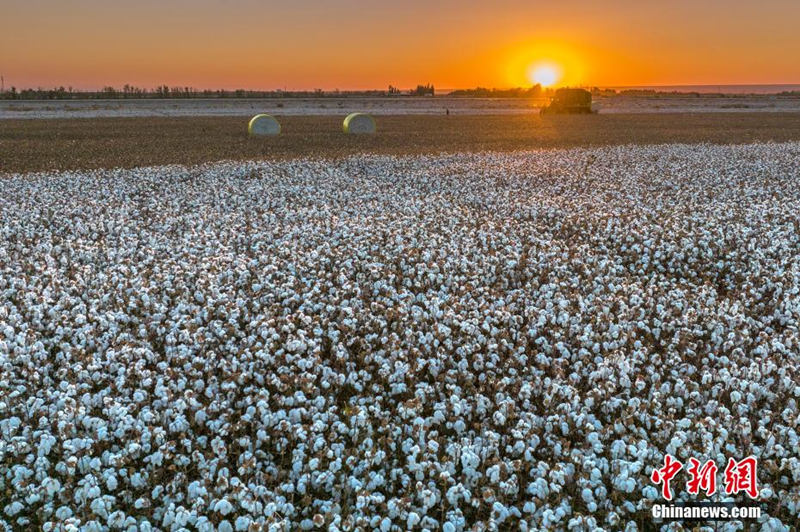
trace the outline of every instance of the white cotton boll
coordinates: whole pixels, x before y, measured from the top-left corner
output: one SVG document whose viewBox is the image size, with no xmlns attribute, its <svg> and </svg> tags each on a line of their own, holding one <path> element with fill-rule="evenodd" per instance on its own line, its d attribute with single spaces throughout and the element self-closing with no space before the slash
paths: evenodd
<svg viewBox="0 0 800 532">
<path fill-rule="evenodd" d="M 549 508 L 544 511 L 542 515 L 542 524 L 545 526 L 551 526 L 555 525 L 558 521 L 556 514 Z"/>
<path fill-rule="evenodd" d="M 20 501 L 15 501 L 5 506 L 4 509 L 5 514 L 12 517 L 18 514 L 25 507 Z"/>
<path fill-rule="evenodd" d="M 391 528 L 392 523 L 390 519 L 388 518 L 383 518 L 380 523 L 380 528 L 381 532 L 388 532 Z"/>
<path fill-rule="evenodd" d="M 790 530 L 781 521 L 774 517 L 771 517 L 766 520 L 763 523 L 760 530 L 764 532 L 781 532 Z"/>
<path fill-rule="evenodd" d="M 56 479 L 51 478 L 47 477 L 42 483 L 42 486 L 44 490 L 45 495 L 49 498 L 54 497 L 56 493 L 58 493 L 61 488 L 61 483 Z"/>
<path fill-rule="evenodd" d="M 56 510 L 55 515 L 56 519 L 61 521 L 65 521 L 73 515 L 73 512 L 71 508 L 65 506 L 61 506 Z"/>
<path fill-rule="evenodd" d="M 191 514 L 182 507 L 179 507 L 175 513 L 175 517 L 174 522 L 180 527 L 185 527 L 189 522 L 191 518 Z"/>
<path fill-rule="evenodd" d="M 56 438 L 50 434 L 45 434 L 41 437 L 37 452 L 38 456 L 45 456 L 49 455 L 52 449 L 56 442 Z"/>
<path fill-rule="evenodd" d="M 175 513 L 174 509 L 170 507 L 164 514 L 161 523 L 163 527 L 169 527 L 175 523 Z M 175 525 L 178 526 L 180 525 Z"/>
<path fill-rule="evenodd" d="M 151 464 L 155 466 L 160 466 L 163 462 L 163 457 L 164 459 L 163 453 L 159 452 L 161 451 L 157 451 L 153 453 L 148 457 Z"/>
<path fill-rule="evenodd" d="M 430 490 L 423 490 L 421 495 L 422 503 L 425 508 L 429 508 L 433 507 L 436 503 L 437 499 L 436 495 Z"/>
<path fill-rule="evenodd" d="M 207 496 L 207 491 L 205 487 L 198 481 L 194 481 L 188 485 L 188 494 L 190 499 L 195 499 Z"/>
<path fill-rule="evenodd" d="M 96 498 L 91 501 L 90 506 L 93 513 L 99 516 L 104 519 L 108 517 L 108 511 L 106 503 L 104 499 L 100 498 Z"/>
<path fill-rule="evenodd" d="M 223 515 L 227 515 L 233 511 L 233 506 L 225 499 L 219 499 L 214 506 L 214 511 L 219 513 Z"/>
<path fill-rule="evenodd" d="M 506 417 L 505 416 L 502 412 L 498 411 L 496 411 L 493 416 L 493 420 L 495 424 L 501 426 L 505 425 L 506 421 Z"/>
<path fill-rule="evenodd" d="M 131 485 L 135 488 L 139 489 L 144 488 L 147 484 L 144 476 L 138 472 L 131 475 L 130 480 Z"/>
<path fill-rule="evenodd" d="M 500 474 L 500 465 L 495 465 L 487 469 L 486 473 L 490 481 L 495 484 L 499 482 Z"/>
<path fill-rule="evenodd" d="M 103 530 L 103 526 L 97 521 L 96 520 L 92 520 L 87 522 L 86 523 L 82 529 L 90 532 L 100 532 Z"/>
<path fill-rule="evenodd" d="M 497 501 L 492 504 L 492 512 L 493 516 L 498 522 L 502 522 L 506 520 L 509 514 L 508 510 L 503 504 Z"/>
<path fill-rule="evenodd" d="M 418 514 L 415 512 L 411 512 L 408 514 L 407 521 L 407 525 L 410 530 L 420 522 L 420 518 Z"/>
<path fill-rule="evenodd" d="M 659 497 L 659 493 L 655 487 L 651 486 L 645 486 L 642 490 L 643 496 L 648 500 L 654 500 Z"/>
<path fill-rule="evenodd" d="M 197 528 L 198 532 L 214 532 L 216 529 L 213 524 L 208 518 L 202 516 L 197 519 L 195 523 L 195 527 Z"/>
<path fill-rule="evenodd" d="M 126 519 L 125 514 L 121 511 L 118 510 L 109 515 L 107 522 L 108 526 L 119 529 L 123 527 L 125 523 Z"/>
<path fill-rule="evenodd" d="M 308 347 L 304 341 L 297 339 L 299 340 L 294 340 L 290 341 L 287 345 L 287 350 L 290 352 L 300 354 L 304 353 Z"/>
</svg>

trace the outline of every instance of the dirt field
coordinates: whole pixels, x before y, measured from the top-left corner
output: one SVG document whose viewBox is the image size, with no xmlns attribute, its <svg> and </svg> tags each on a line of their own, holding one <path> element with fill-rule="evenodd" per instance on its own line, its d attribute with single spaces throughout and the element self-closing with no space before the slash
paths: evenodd
<svg viewBox="0 0 800 532">
<path fill-rule="evenodd" d="M 412 115 L 445 115 L 447 109 L 450 115 L 488 115 L 537 114 L 541 106 L 547 104 L 547 98 L 526 98 L 452 97 L 444 95 L 433 97 L 368 97 L 248 98 L 132 99 L 90 100 L 0 100 L 0 119 L 50 119 L 148 117 L 190 117 L 213 116 L 244 117 L 263 112 L 279 116 L 344 116 L 352 112 L 367 112 L 379 116 Z M 593 107 L 604 114 L 658 113 L 761 112 L 800 112 L 800 91 L 797 96 L 779 96 L 775 94 L 714 94 L 680 93 L 597 95 L 593 96 Z M 799 85 L 771 88 L 788 90 L 800 89 Z"/>
<path fill-rule="evenodd" d="M 298 116 L 280 117 L 284 132 L 279 137 L 264 139 L 249 139 L 246 134 L 246 119 L 235 117 L 174 117 L 14 120 L 0 120 L 0 172 L 8 173 L 41 170 L 139 166 L 175 163 L 189 164 L 228 159 L 235 160 L 258 158 L 279 159 L 300 156 L 344 156 L 363 152 L 395 154 L 470 151 L 508 151 L 552 147 L 669 143 L 737 143 L 800 140 L 800 113 L 738 113 L 696 114 L 617 114 L 585 116 L 547 116 L 515 115 L 493 116 L 378 116 L 379 134 L 369 137 L 352 137 L 342 134 L 340 116 Z"/>
</svg>

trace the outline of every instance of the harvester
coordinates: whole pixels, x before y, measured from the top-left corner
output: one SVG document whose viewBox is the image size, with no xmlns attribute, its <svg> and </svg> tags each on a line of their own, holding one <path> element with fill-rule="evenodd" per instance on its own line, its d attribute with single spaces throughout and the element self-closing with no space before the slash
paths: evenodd
<svg viewBox="0 0 800 532">
<path fill-rule="evenodd" d="M 573 88 L 561 88 L 556 90 L 554 95 L 549 105 L 542 108 L 540 114 L 588 114 L 592 113 L 592 97 L 591 92 L 583 89 Z"/>
</svg>

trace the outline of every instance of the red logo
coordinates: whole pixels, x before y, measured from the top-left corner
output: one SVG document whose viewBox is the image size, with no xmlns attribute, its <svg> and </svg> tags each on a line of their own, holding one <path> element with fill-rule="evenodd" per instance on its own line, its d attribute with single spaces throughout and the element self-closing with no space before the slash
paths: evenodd
<svg viewBox="0 0 800 532">
<path fill-rule="evenodd" d="M 669 454 L 667 454 L 664 459 L 664 465 L 662 468 L 654 470 L 651 475 L 651 481 L 656 484 L 662 484 L 662 496 L 667 500 L 672 500 L 673 496 L 670 487 L 670 480 L 682 469 L 683 465 Z"/>
<path fill-rule="evenodd" d="M 687 484 L 687 489 L 690 494 L 697 495 L 701 489 L 709 496 L 713 495 L 716 491 L 716 476 L 718 469 L 715 463 L 711 460 L 706 461 L 700 468 L 700 462 L 694 458 L 689 458 L 690 466 L 688 470 L 691 477 Z"/>
<path fill-rule="evenodd" d="M 753 499 L 757 498 L 759 494 L 757 483 L 757 459 L 752 455 L 740 461 L 730 457 L 724 471 L 724 490 L 727 495 L 734 495 L 743 492 Z M 717 492 L 717 479 L 718 467 L 714 461 L 708 460 L 703 464 L 695 458 L 689 458 L 688 472 L 691 478 L 686 484 L 687 490 L 690 494 L 696 495 L 703 491 L 708 497 Z M 664 466 L 652 471 L 650 478 L 654 484 L 661 484 L 663 498 L 669 501 L 673 499 L 673 493 L 670 486 L 670 482 L 683 468 L 683 464 L 668 453 L 664 458 Z"/>
<path fill-rule="evenodd" d="M 730 457 L 724 472 L 725 478 L 725 494 L 737 494 L 743 490 L 751 499 L 757 499 L 759 492 L 757 485 L 757 477 L 756 473 L 757 465 L 757 458 L 750 456 L 738 462 Z"/>
</svg>

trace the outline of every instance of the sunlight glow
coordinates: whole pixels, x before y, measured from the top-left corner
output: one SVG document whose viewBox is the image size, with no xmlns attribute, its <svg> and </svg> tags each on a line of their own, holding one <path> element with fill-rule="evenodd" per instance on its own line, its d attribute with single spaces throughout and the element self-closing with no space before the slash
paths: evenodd
<svg viewBox="0 0 800 532">
<path fill-rule="evenodd" d="M 544 87 L 548 87 L 553 85 L 558 82 L 561 76 L 558 68 L 553 65 L 547 64 L 534 64 L 529 69 L 528 76 L 531 83 L 537 84 L 537 83 Z"/>
</svg>

